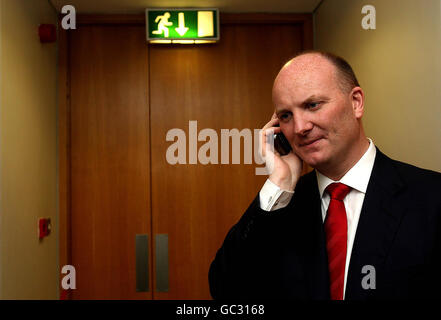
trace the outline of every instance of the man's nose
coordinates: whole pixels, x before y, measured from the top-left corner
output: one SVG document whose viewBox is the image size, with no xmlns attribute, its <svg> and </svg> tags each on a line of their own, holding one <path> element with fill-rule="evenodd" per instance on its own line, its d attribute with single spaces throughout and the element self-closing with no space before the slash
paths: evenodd
<svg viewBox="0 0 441 320">
<path fill-rule="evenodd" d="M 295 114 L 293 118 L 294 122 L 294 130 L 295 134 L 303 136 L 307 134 L 313 127 L 312 123 L 308 118 L 301 114 L 297 114 L 296 116 Z"/>
</svg>

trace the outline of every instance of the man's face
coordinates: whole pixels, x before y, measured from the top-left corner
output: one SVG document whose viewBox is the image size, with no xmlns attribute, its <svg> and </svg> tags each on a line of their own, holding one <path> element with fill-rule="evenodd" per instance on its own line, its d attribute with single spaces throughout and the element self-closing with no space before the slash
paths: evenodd
<svg viewBox="0 0 441 320">
<path fill-rule="evenodd" d="M 281 70 L 274 83 L 273 92 L 273 100 L 279 120 L 281 129 L 297 155 L 304 161 L 312 167 L 326 170 L 345 160 L 346 156 L 357 141 L 360 131 L 359 119 L 361 118 L 363 111 L 354 99 L 354 89 L 350 92 L 343 92 L 338 83 L 335 67 L 323 57 L 315 54 L 308 54 L 294 59 Z"/>
</svg>

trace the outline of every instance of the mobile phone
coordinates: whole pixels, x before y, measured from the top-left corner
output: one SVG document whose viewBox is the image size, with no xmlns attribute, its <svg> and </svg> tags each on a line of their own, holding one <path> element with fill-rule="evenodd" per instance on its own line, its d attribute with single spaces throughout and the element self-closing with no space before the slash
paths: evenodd
<svg viewBox="0 0 441 320">
<path fill-rule="evenodd" d="M 287 155 L 292 150 L 291 146 L 286 138 L 282 132 L 281 132 L 274 135 L 274 146 L 276 151 L 282 156 Z M 278 123 L 276 126 L 277 127 L 279 127 Z"/>
</svg>

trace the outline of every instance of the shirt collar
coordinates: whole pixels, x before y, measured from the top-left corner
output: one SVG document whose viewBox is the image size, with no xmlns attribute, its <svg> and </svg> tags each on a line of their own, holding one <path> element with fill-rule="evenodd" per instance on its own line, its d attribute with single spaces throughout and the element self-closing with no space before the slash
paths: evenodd
<svg viewBox="0 0 441 320">
<path fill-rule="evenodd" d="M 367 150 L 364 154 L 354 166 L 338 181 L 334 181 L 322 174 L 316 170 L 317 179 L 320 195 L 322 197 L 325 190 L 328 185 L 335 182 L 340 182 L 346 185 L 363 193 L 366 193 L 366 191 L 374 163 L 376 154 L 376 149 L 374 144 L 372 140 L 368 138 L 369 142 L 369 146 Z"/>
</svg>

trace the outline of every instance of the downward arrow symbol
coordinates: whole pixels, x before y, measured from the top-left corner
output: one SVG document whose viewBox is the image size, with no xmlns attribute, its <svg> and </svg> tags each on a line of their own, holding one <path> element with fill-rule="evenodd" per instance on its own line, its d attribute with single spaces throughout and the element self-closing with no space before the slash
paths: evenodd
<svg viewBox="0 0 441 320">
<path fill-rule="evenodd" d="M 181 12 L 179 13 L 178 14 L 178 21 L 179 27 L 174 29 L 179 33 L 180 36 L 184 36 L 184 35 L 188 30 L 190 28 L 186 27 L 185 26 L 184 14 L 185 13 Z"/>
</svg>

